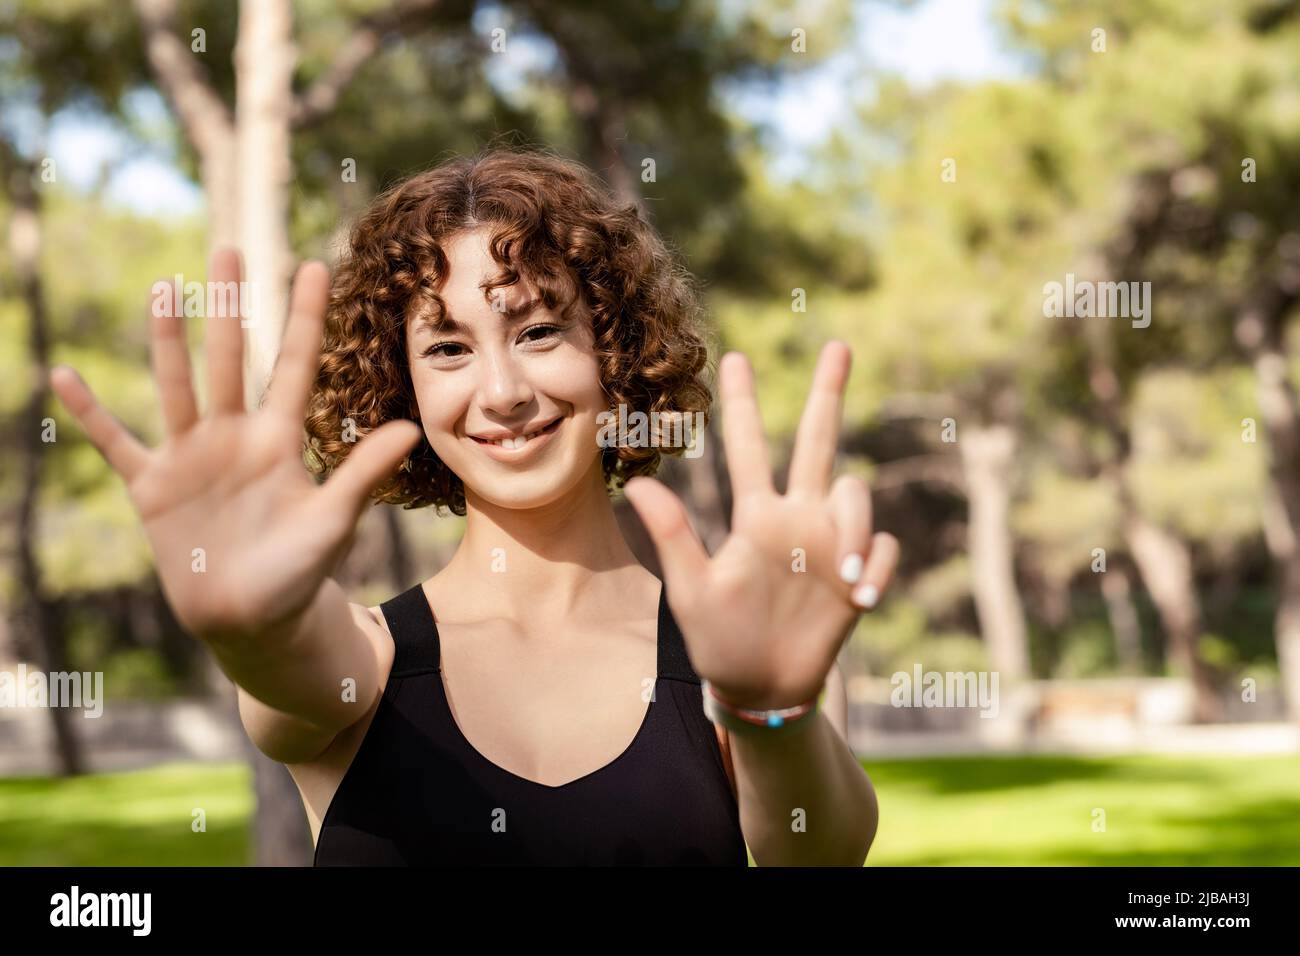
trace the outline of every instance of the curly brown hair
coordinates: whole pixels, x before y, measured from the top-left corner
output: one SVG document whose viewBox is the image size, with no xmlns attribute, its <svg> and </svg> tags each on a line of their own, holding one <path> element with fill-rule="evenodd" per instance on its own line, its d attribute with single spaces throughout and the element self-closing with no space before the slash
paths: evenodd
<svg viewBox="0 0 1300 956">
<path fill-rule="evenodd" d="M 420 418 L 410 375 L 405 336 L 407 317 L 444 307 L 437 290 L 449 272 L 444 246 L 456 233 L 482 226 L 491 228 L 490 252 L 502 269 L 483 293 L 526 279 L 535 286 L 545 307 L 570 311 L 579 296 L 590 313 L 602 382 L 613 406 L 633 411 L 711 415 L 711 389 L 700 373 L 710 364 L 697 284 L 634 204 L 621 203 L 587 167 L 544 150 L 498 148 L 451 160 L 406 179 L 378 196 L 352 227 L 347 248 L 334 274 L 321 357 L 305 420 L 307 466 L 321 479 L 338 467 L 360 439 L 392 418 Z M 373 500 L 412 508 L 431 505 L 465 515 L 464 484 L 435 454 L 426 437 L 403 462 L 400 469 L 371 493 Z M 680 455 L 680 449 L 604 447 L 601 459 L 607 488 L 619 488 L 633 476 L 655 474 L 663 452 Z M 354 440 L 344 440 L 344 419 L 352 419 Z"/>
</svg>

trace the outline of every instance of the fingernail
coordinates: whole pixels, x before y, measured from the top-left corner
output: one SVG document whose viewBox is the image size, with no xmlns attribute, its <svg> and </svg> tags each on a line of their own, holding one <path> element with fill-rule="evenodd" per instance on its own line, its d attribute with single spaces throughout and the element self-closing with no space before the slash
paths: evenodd
<svg viewBox="0 0 1300 956">
<path fill-rule="evenodd" d="M 864 559 L 860 554 L 850 553 L 844 559 L 840 568 L 840 576 L 843 581 L 849 584 L 856 584 L 861 575 L 864 567 Z"/>
<path fill-rule="evenodd" d="M 859 588 L 853 592 L 853 598 L 855 602 L 868 609 L 873 608 L 876 604 L 879 596 L 877 588 L 873 585 L 867 584 Z"/>
</svg>

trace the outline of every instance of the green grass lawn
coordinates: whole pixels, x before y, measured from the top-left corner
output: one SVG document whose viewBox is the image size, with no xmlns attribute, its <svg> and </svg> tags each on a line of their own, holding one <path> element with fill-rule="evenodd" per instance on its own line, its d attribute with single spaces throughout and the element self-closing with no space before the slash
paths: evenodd
<svg viewBox="0 0 1300 956">
<path fill-rule="evenodd" d="M 252 770 L 242 763 L 216 764 L 164 764 L 142 771 L 89 775 L 65 780 L 45 777 L 0 779 L 0 865 L 51 866 L 153 865 L 164 866 L 244 865 L 248 859 L 248 821 L 253 809 Z M 204 811 L 206 831 L 195 832 L 196 808 Z"/>
<path fill-rule="evenodd" d="M 875 865 L 1300 865 L 1300 757 L 1157 757 L 1087 758 L 1024 756 L 865 761 L 881 805 L 881 827 L 869 861 Z M 98 775 L 64 781 L 46 778 L 0 779 L 0 865 L 243 865 L 248 855 L 247 821 L 252 808 L 250 771 L 243 765 L 172 764 L 135 772 Z M 195 808 L 206 813 L 206 833 L 192 830 Z M 1094 808 L 1105 810 L 1105 832 L 1094 831 Z"/>
<path fill-rule="evenodd" d="M 1027 756 L 865 761 L 880 802 L 880 826 L 868 865 L 1121 866 L 1300 865 L 1300 756 L 1260 757 L 1146 756 L 1097 758 Z M 1104 810 L 1104 832 L 1094 831 L 1094 809 Z"/>
</svg>

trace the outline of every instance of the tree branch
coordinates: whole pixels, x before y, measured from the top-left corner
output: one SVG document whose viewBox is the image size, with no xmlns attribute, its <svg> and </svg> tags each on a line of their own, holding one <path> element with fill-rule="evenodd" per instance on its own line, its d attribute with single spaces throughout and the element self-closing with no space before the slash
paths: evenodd
<svg viewBox="0 0 1300 956">
<path fill-rule="evenodd" d="M 946 485 L 961 496 L 967 495 L 967 488 L 960 469 L 950 456 L 939 454 L 923 454 L 884 463 L 876 467 L 870 481 L 872 491 L 890 490 L 911 484 L 922 483 Z"/>
<path fill-rule="evenodd" d="M 291 114 L 291 127 L 299 129 L 319 121 L 335 107 L 343 91 L 363 65 L 375 54 L 386 39 L 401 32 L 435 10 L 442 0 L 401 0 L 392 6 L 360 19 L 325 71 L 294 99 Z"/>
<path fill-rule="evenodd" d="M 175 33 L 176 0 L 132 0 L 144 31 L 147 57 L 165 95 L 172 104 L 191 143 L 204 156 L 211 156 L 222 142 L 234 136 L 234 124 L 231 112 L 213 88 L 199 62 Z"/>
</svg>

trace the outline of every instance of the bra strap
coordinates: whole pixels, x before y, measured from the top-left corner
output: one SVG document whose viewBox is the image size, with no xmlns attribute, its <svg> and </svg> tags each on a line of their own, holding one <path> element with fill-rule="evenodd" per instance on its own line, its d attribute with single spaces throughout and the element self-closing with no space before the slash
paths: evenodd
<svg viewBox="0 0 1300 956">
<path fill-rule="evenodd" d="M 697 684 L 701 683 L 689 660 L 684 639 L 669 606 L 666 596 L 666 583 L 661 589 L 658 617 L 659 636 L 657 656 L 659 677 Z"/>
<path fill-rule="evenodd" d="M 380 605 L 395 644 L 395 653 L 390 676 L 410 676 L 421 673 L 438 672 L 440 668 L 440 651 L 436 623 L 421 584 L 418 584 Z"/>
</svg>

